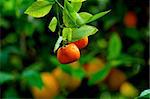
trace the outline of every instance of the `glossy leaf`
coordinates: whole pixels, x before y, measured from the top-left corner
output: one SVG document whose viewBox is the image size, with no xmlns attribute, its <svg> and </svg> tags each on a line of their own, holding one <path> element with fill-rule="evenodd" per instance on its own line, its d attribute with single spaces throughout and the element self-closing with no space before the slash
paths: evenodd
<svg viewBox="0 0 150 99">
<path fill-rule="evenodd" d="M 82 3 L 80 2 L 71 2 L 71 4 L 74 10 L 77 12 L 79 11 L 82 5 Z"/>
<path fill-rule="evenodd" d="M 68 40 L 70 42 L 72 39 L 72 29 L 70 28 L 64 28 L 62 32 L 63 40 Z"/>
<path fill-rule="evenodd" d="M 65 9 L 63 12 L 63 23 L 64 23 L 66 27 L 77 27 L 77 26 L 76 22 L 72 20 L 71 16 L 69 14 Z"/>
<path fill-rule="evenodd" d="M 88 21 L 93 15 L 89 13 L 85 12 L 80 12 L 79 14 L 82 19 L 83 19 L 84 23 L 87 23 Z"/>
<path fill-rule="evenodd" d="M 75 2 L 83 2 L 87 0 L 70 0 L 68 1 Z"/>
<path fill-rule="evenodd" d="M 73 32 L 72 37 L 72 41 L 76 41 L 82 39 L 84 37 L 89 36 L 95 34 L 98 30 L 96 27 L 87 25 L 83 25 L 85 26 L 82 26 L 79 28 L 74 29 Z"/>
<path fill-rule="evenodd" d="M 48 27 L 52 32 L 54 32 L 56 28 L 57 24 L 57 18 L 55 17 L 53 17 Z"/>
<path fill-rule="evenodd" d="M 83 24 L 83 20 L 79 15 L 74 9 L 72 5 L 66 0 L 65 1 L 64 8 L 64 12 L 63 16 L 64 22 L 67 27 L 70 27 L 69 21 L 70 22 L 72 23 L 70 24 L 74 26 L 72 27 L 76 27 L 82 24 Z"/>
<path fill-rule="evenodd" d="M 97 19 L 102 17 L 111 11 L 112 10 L 108 10 L 108 11 L 101 12 L 97 14 L 93 15 L 94 16 L 90 18 L 87 23 L 97 20 Z"/>
<path fill-rule="evenodd" d="M 122 45 L 121 40 L 118 34 L 114 33 L 111 35 L 111 37 L 108 44 L 108 57 L 107 57 L 109 60 L 117 58 L 120 54 L 121 53 Z"/>
<path fill-rule="evenodd" d="M 62 36 L 59 36 L 59 37 L 55 45 L 54 50 L 54 54 L 56 52 L 60 45 L 62 41 Z"/>
<path fill-rule="evenodd" d="M 144 90 L 143 93 L 142 91 L 139 97 L 140 99 L 143 98 L 141 99 L 146 98 L 148 98 L 146 99 L 150 98 L 150 89 L 146 89 L 148 90 Z"/>
<path fill-rule="evenodd" d="M 25 14 L 27 14 L 33 17 L 40 18 L 38 17 L 42 17 L 49 13 L 50 9 L 51 10 L 53 4 L 54 4 L 53 0 L 52 2 L 50 2 L 46 0 L 44 0 L 40 1 L 42 0 L 34 2 L 31 6 L 27 7 L 29 8 L 25 11 Z"/>
<path fill-rule="evenodd" d="M 66 0 L 65 1 L 64 6 L 64 10 L 66 10 L 67 14 L 71 17 L 73 21 L 75 21 L 77 17 L 76 18 L 76 13 L 71 4 Z"/>
</svg>

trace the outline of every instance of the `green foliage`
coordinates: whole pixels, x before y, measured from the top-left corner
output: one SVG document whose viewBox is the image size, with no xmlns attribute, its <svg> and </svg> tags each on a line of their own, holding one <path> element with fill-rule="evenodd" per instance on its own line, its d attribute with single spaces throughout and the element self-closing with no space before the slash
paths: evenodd
<svg viewBox="0 0 150 99">
<path fill-rule="evenodd" d="M 114 32 L 111 36 L 110 41 L 109 39 L 108 50 L 108 58 L 109 60 L 117 58 L 121 53 L 122 46 L 120 37 L 115 33 Z"/>
<path fill-rule="evenodd" d="M 63 28 L 62 35 L 64 41 L 67 40 L 70 42 L 72 39 L 72 29 L 70 28 Z"/>
<path fill-rule="evenodd" d="M 85 12 L 80 12 L 79 14 L 82 19 L 83 19 L 84 23 L 88 22 L 88 21 L 93 15 L 89 13 Z"/>
<path fill-rule="evenodd" d="M 26 81 L 28 85 L 30 85 L 32 88 L 34 86 L 40 89 L 43 87 L 43 81 L 42 80 L 39 72 L 32 70 L 25 70 L 22 74 L 22 79 Z"/>
<path fill-rule="evenodd" d="M 51 11 L 52 6 L 54 3 L 54 1 L 49 2 L 49 1 L 44 0 L 40 1 L 42 0 L 38 1 L 37 1 L 32 4 L 25 12 L 25 13 L 31 15 L 29 16 L 38 17 L 36 18 L 42 17 L 49 13 L 50 9 Z"/>
<path fill-rule="evenodd" d="M 53 17 L 48 27 L 52 32 L 54 32 L 56 28 L 57 24 L 57 18 L 55 17 Z"/>
<path fill-rule="evenodd" d="M 10 73 L 2 72 L 0 72 L 0 84 L 2 84 L 9 81 L 14 80 L 15 77 L 13 77 L 15 76 Z"/>
<path fill-rule="evenodd" d="M 71 71 L 71 75 L 77 78 L 82 79 L 85 77 L 85 73 L 84 69 L 80 67 L 80 68 L 75 69 Z"/>
<path fill-rule="evenodd" d="M 84 37 L 89 36 L 95 34 L 98 30 L 96 27 L 87 25 L 84 25 L 79 28 L 75 28 L 73 31 L 72 37 L 72 41 L 76 41 Z"/>
<path fill-rule="evenodd" d="M 2 89 L 1 98 L 5 98 L 9 99 L 16 98 L 31 98 L 30 88 L 34 86 L 41 89 L 43 85 L 40 74 L 43 72 L 51 72 L 54 68 L 59 67 L 66 73 L 81 80 L 87 77 L 86 71 L 84 67 L 86 63 L 87 64 L 94 58 L 101 58 L 105 60 L 105 66 L 101 69 L 93 74 L 88 81 L 88 85 L 93 85 L 100 89 L 95 93 L 93 98 L 113 98 L 117 99 L 120 98 L 124 99 L 128 98 L 120 94 L 119 91 L 110 91 L 107 86 L 107 83 L 102 82 L 110 72 L 111 68 L 115 68 L 120 69 L 126 74 L 127 74 L 127 78 L 133 81 L 133 86 L 137 80 L 133 77 L 140 77 L 141 75 L 145 78 L 138 78 L 137 86 L 138 90 L 144 90 L 140 88 L 147 88 L 148 83 L 147 76 L 148 64 L 147 47 L 149 36 L 149 29 L 146 23 L 144 23 L 149 21 L 146 17 L 147 6 L 143 7 L 143 3 L 136 8 L 131 9 L 136 13 L 138 17 L 137 27 L 131 28 L 124 28 L 124 17 L 125 13 L 129 10 L 125 4 L 123 0 L 118 0 L 114 3 L 108 0 L 87 0 L 84 2 L 86 0 L 0 0 L 1 13 L 0 18 L 0 43 L 1 47 L 0 52 L 0 84 Z M 53 52 L 53 47 L 55 53 L 60 46 L 76 41 L 86 36 L 90 36 L 88 46 L 84 49 L 80 49 L 81 55 L 79 62 L 80 66 L 77 68 L 73 68 L 68 64 L 60 64 Z M 64 88 L 60 88 L 60 92 L 56 98 L 65 98 L 70 95 L 70 92 Z M 138 98 L 141 99 L 145 98 L 149 98 L 149 89 L 142 92 Z M 82 84 L 74 93 L 81 96 L 83 95 L 78 94 L 78 90 L 83 91 L 82 89 L 84 82 L 84 80 Z M 102 17 L 111 11 L 104 11 L 111 7 L 112 13 L 104 17 Z M 90 86 L 86 86 L 87 90 L 94 91 Z M 62 90 L 68 93 L 62 96 Z M 81 98 L 89 98 L 85 91 L 86 95 Z M 103 18 L 100 21 L 95 21 L 99 18 Z M 44 17 L 40 19 L 36 19 L 36 18 Z M 51 31 L 47 31 L 49 27 Z M 51 19 L 51 22 L 46 21 Z M 28 14 L 29 16 L 25 15 L 24 13 Z M 99 28 L 101 31 L 97 32 Z M 49 14 L 50 10 L 52 12 Z M 114 32 L 118 31 L 119 33 Z"/>
<path fill-rule="evenodd" d="M 111 69 L 111 65 L 110 64 L 106 64 L 101 70 L 93 74 L 88 82 L 89 85 L 92 85 L 98 83 L 98 81 L 100 81 L 104 80 L 104 77 L 105 79 Z"/>
<path fill-rule="evenodd" d="M 87 0 L 70 0 L 68 1 L 75 2 L 83 2 Z"/>
<path fill-rule="evenodd" d="M 150 89 L 146 89 L 148 90 L 144 90 L 143 93 L 142 91 L 139 97 L 137 98 L 140 99 L 149 99 L 150 97 Z"/>
<path fill-rule="evenodd" d="M 71 6 L 73 7 L 76 12 L 78 12 L 80 9 L 82 5 L 82 3 L 80 2 L 71 2 Z"/>
<path fill-rule="evenodd" d="M 9 88 L 8 88 L 4 94 L 3 98 L 6 99 L 13 99 L 11 98 L 16 99 L 20 99 L 18 94 L 15 88 L 11 87 Z"/>
<path fill-rule="evenodd" d="M 139 40 L 142 36 L 139 31 L 138 31 L 134 28 L 127 28 L 125 32 L 126 35 L 130 38 L 134 40 Z"/>
<path fill-rule="evenodd" d="M 87 23 L 97 20 L 97 19 L 102 17 L 111 11 L 112 10 L 108 10 L 108 11 L 101 12 L 92 16 L 88 21 Z"/>
</svg>

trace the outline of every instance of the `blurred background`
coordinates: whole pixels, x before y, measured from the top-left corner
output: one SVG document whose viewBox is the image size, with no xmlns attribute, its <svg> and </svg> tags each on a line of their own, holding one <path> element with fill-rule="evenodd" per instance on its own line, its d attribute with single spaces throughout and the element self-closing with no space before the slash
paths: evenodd
<svg viewBox="0 0 150 99">
<path fill-rule="evenodd" d="M 86 0 L 86 2 L 83 2 L 83 6 L 79 12 L 83 12 L 86 11 L 92 14 L 96 14 L 96 13 L 111 9 L 111 12 L 98 20 L 94 22 L 90 23 L 98 28 L 100 30 L 96 34 L 89 37 L 89 43 L 87 47 L 81 50 L 81 56 L 80 60 L 74 63 L 65 65 L 60 64 L 57 59 L 55 53 L 53 53 L 53 49 L 58 37 L 58 33 L 53 33 L 48 29 L 48 25 L 50 21 L 54 15 L 54 8 L 49 14 L 42 18 L 36 19 L 24 14 L 24 11 L 36 0 L 0 0 L 0 47 L 0 88 L 1 92 L 0 94 L 0 98 L 5 99 L 5 98 L 10 99 L 32 98 L 41 99 L 41 97 L 45 97 L 46 99 L 81 98 L 115 99 L 128 99 L 136 97 L 140 95 L 143 90 L 149 89 L 149 66 L 150 62 L 149 57 L 149 10 L 149 0 L 140 1 L 142 0 Z M 118 59 L 109 60 L 109 53 L 115 53 L 120 55 Z"/>
</svg>

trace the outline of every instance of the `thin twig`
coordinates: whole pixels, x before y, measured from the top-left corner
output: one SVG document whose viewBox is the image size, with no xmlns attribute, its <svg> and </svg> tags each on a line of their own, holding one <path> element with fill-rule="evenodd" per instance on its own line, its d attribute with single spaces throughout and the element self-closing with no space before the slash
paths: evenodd
<svg viewBox="0 0 150 99">
<path fill-rule="evenodd" d="M 54 1 L 63 9 L 65 8 L 56 0 Z"/>
</svg>

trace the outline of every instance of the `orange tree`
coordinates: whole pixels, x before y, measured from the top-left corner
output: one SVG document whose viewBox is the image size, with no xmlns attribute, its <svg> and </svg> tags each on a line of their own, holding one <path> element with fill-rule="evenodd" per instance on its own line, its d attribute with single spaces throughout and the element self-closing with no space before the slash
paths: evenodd
<svg viewBox="0 0 150 99">
<path fill-rule="evenodd" d="M 54 32 L 57 27 L 57 22 L 58 24 L 58 31 L 57 31 L 59 38 L 58 36 L 58 40 L 55 45 L 54 52 L 58 49 L 61 43 L 61 41 L 63 46 L 71 42 L 77 41 L 84 38 L 94 34 L 99 30 L 95 27 L 87 24 L 103 16 L 109 12 L 110 12 L 110 10 L 93 15 L 87 12 L 77 12 L 80 10 L 82 3 L 85 0 L 77 0 L 79 1 L 71 0 L 64 0 L 64 7 L 59 1 L 55 0 L 40 0 L 35 2 L 24 12 L 27 14 L 33 17 L 40 18 L 38 17 L 42 17 L 48 14 L 50 11 L 52 7 L 56 7 L 56 14 L 52 19 L 48 26 L 51 31 Z M 71 61 L 70 62 L 68 57 L 67 59 L 65 60 L 69 62 L 63 62 L 59 61 L 62 63 L 67 63 L 75 61 L 78 59 Z M 69 58 L 69 55 L 65 54 L 62 53 L 61 58 L 65 58 L 63 57 L 68 56 Z M 71 51 L 69 48 L 65 48 L 66 52 L 67 52 Z M 74 55 L 73 51 L 72 52 L 72 55 L 73 53 Z M 60 21 L 63 20 L 63 22 Z M 71 53 L 69 53 L 67 54 L 71 54 Z M 59 60 L 61 60 L 60 58 Z M 72 60 L 71 58 L 70 60 Z"/>
<path fill-rule="evenodd" d="M 125 73 L 129 79 L 133 77 L 142 70 L 143 66 L 146 62 L 142 59 L 143 57 L 144 48 L 142 40 L 148 37 L 139 32 L 145 33 L 146 29 L 145 28 L 137 29 L 137 27 L 140 23 L 138 18 L 136 23 L 133 27 L 129 27 L 124 24 L 125 13 L 126 13 L 130 10 L 124 5 L 123 0 L 117 0 L 117 2 L 108 2 L 108 0 L 41 0 L 7 0 L 7 2 L 4 0 L 0 0 L 0 6 L 3 8 L 0 16 L 1 20 L 0 24 L 1 28 L 0 34 L 2 34 L 1 41 L 1 48 L 0 59 L 1 67 L 0 78 L 0 82 L 2 90 L 2 98 L 18 97 L 23 98 L 30 98 L 35 95 L 33 92 L 31 96 L 31 89 L 34 87 L 39 90 L 46 87 L 43 85 L 47 85 L 41 76 L 41 72 L 51 72 L 55 68 L 60 68 L 62 72 L 57 74 L 56 79 L 61 83 L 63 76 L 67 83 L 66 88 L 60 87 L 58 98 L 67 97 L 68 93 L 73 93 L 70 91 L 66 91 L 66 89 L 71 90 L 71 87 L 76 90 L 75 86 L 78 86 L 79 90 L 83 87 L 90 88 L 87 90 L 83 90 L 86 94 L 90 89 L 92 94 L 91 86 L 100 85 L 99 92 L 100 95 L 104 96 L 103 93 L 108 92 L 107 95 L 108 97 L 109 90 L 104 90 L 103 82 L 112 69 L 113 68 L 124 68 L 128 70 Z M 57 59 L 50 51 L 54 48 L 54 52 L 58 54 L 59 49 L 66 48 L 70 43 L 75 43 L 77 47 L 74 49 L 80 49 L 80 44 L 86 46 L 87 40 L 84 40 L 87 36 L 90 42 L 87 48 L 80 50 L 81 57 L 77 56 L 75 59 L 70 61 L 70 57 L 67 57 L 67 64 L 63 64 L 60 63 L 62 59 L 60 58 Z M 92 72 L 88 81 L 88 86 L 83 85 L 85 77 L 87 77 L 86 72 L 83 67 L 84 65 L 89 63 L 94 57 L 100 57 L 105 60 L 104 66 L 102 68 Z M 96 20 L 109 12 L 110 10 L 103 12 L 107 8 L 107 4 L 112 5 L 112 13 L 106 16 L 101 19 L 103 23 L 99 25 L 100 21 L 94 21 Z M 121 84 L 121 93 L 128 96 L 129 95 L 126 90 L 133 89 L 129 84 L 125 84 L 126 89 Z M 72 68 L 71 64 L 68 64 L 69 63 L 79 59 L 79 64 Z M 85 95 L 80 91 L 79 97 L 87 97 L 91 94 Z M 147 96 L 148 92 L 147 90 L 142 93 L 140 97 Z M 53 42 L 56 37 L 59 37 L 55 45 Z M 67 49 L 66 53 L 70 55 L 71 51 Z M 128 45 L 131 39 L 133 41 L 132 45 Z M 139 15 L 137 11 L 133 11 L 135 15 Z M 142 79 L 139 83 L 143 83 L 145 80 Z M 44 17 L 40 19 L 34 19 L 40 17 Z M 101 27 L 100 31 L 98 31 L 98 27 Z M 95 67 L 98 67 L 97 64 L 94 64 Z M 50 32 L 56 32 L 54 33 L 47 34 Z M 81 11 L 88 11 L 91 13 L 85 12 Z M 76 85 L 72 87 L 71 84 Z M 63 57 L 66 54 L 62 54 Z M 43 94 L 50 95 L 45 93 Z M 142 88 L 142 90 L 146 88 Z M 25 15 L 28 14 L 29 16 Z M 61 75 L 68 75 L 64 76 Z M 71 56 L 72 59 L 72 53 Z"/>
</svg>

